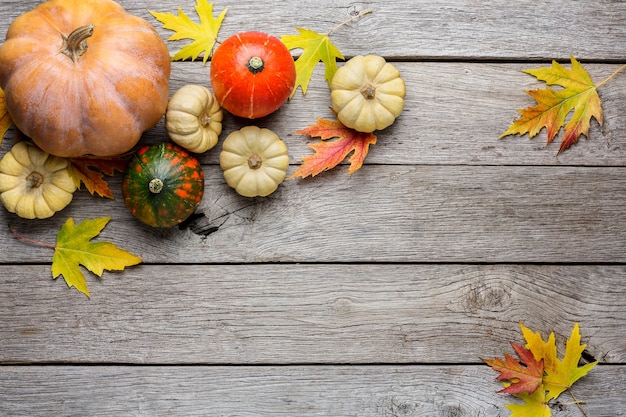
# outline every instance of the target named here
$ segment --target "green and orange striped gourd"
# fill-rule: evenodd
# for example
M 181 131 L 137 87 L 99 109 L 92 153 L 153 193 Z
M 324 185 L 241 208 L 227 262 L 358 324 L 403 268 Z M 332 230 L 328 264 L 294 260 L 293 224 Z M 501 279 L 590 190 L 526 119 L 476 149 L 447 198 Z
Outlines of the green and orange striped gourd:
M 131 213 L 141 221 L 153 227 L 170 227 L 178 224 L 188 218 L 194 211 L 202 199 L 204 191 L 204 174 L 198 160 L 183 149 L 171 143 L 160 143 L 146 146 L 139 149 L 129 163 L 122 184 L 122 190 L 125 204 Z

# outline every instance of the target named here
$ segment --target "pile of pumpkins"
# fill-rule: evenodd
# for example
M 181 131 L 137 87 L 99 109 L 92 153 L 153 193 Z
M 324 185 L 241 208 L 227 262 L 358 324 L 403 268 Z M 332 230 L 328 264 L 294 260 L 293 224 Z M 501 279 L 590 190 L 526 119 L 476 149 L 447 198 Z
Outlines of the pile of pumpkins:
M 14 20 L 0 49 L 0 86 L 5 92 L 7 109 L 16 127 L 33 141 L 18 141 L 0 161 L 0 200 L 9 211 L 25 218 L 47 218 L 68 205 L 77 187 L 69 173 L 70 158 L 91 155 L 104 158 L 128 153 L 137 145 L 143 133 L 165 116 L 165 127 L 172 142 L 141 146 L 130 160 L 122 182 L 124 201 L 131 213 L 143 222 L 154 227 L 170 227 L 185 220 L 203 199 L 204 174 L 195 154 L 201 154 L 215 147 L 222 132 L 223 109 L 242 119 L 252 120 L 267 116 L 281 107 L 293 91 L 296 81 L 296 69 L 290 52 L 279 39 L 261 32 L 242 32 L 229 37 L 216 48 L 211 59 L 211 90 L 203 85 L 186 84 L 169 97 L 170 59 L 168 48 L 150 23 L 127 12 L 114 0 L 92 0 L 80 4 L 69 0 L 48 0 Z M 405 86 L 398 70 L 380 56 L 355 56 L 339 68 L 331 82 L 331 107 L 345 126 L 365 133 L 383 129 L 392 124 L 403 110 Z M 222 144 L 219 160 L 226 183 L 244 197 L 266 196 L 274 192 L 286 177 L 289 161 L 286 143 L 268 129 L 250 125 L 228 134 Z

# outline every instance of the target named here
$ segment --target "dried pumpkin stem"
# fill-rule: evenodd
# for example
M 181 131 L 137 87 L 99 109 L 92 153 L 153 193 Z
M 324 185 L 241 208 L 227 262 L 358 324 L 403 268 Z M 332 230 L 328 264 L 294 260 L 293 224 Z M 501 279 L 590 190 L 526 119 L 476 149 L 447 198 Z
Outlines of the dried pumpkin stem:
M 163 189 L 163 185 L 164 185 L 162 180 L 158 178 L 154 178 L 149 182 L 148 187 L 150 192 L 154 194 L 156 194 L 160 193 Z
M 60 52 L 66 55 L 74 62 L 77 62 L 80 56 L 86 52 L 88 48 L 87 43 L 87 39 L 93 35 L 94 31 L 94 24 L 82 26 L 73 31 L 68 35 L 62 34 L 63 40 L 63 45 Z
M 375 99 L 376 87 L 369 83 L 362 87 L 360 91 L 364 98 L 368 100 Z
M 252 154 L 248 159 L 248 164 L 249 168 L 254 170 L 259 169 L 262 165 L 262 159 L 259 155 L 255 154 Z
M 204 127 L 208 126 L 211 122 L 211 118 L 209 114 L 207 113 L 205 113 L 201 116 L 200 121 L 201 125 Z
M 34 189 L 38 188 L 43 184 L 44 180 L 44 176 L 40 173 L 36 171 L 32 171 L 26 178 L 26 182 L 28 183 L 28 188 L 30 189 Z
M 252 56 L 249 60 L 247 64 L 247 67 L 250 72 L 254 74 L 261 72 L 264 68 L 264 63 L 263 59 L 257 56 Z

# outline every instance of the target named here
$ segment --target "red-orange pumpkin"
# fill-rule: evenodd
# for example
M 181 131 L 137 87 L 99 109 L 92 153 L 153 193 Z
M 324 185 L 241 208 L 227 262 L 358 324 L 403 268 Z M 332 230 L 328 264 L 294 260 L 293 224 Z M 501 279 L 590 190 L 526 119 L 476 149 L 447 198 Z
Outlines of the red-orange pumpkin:
M 223 107 L 234 115 L 251 119 L 262 117 L 274 112 L 287 100 L 295 85 L 296 75 L 294 60 L 286 46 L 277 38 L 265 33 L 252 31 L 236 34 L 227 39 L 214 51 L 211 61 L 211 81 L 215 96 Z
M 135 145 L 143 132 L 156 124 L 165 112 L 169 95 L 170 57 L 167 47 L 156 31 L 146 20 L 128 13 L 113 0 L 49 0 L 15 19 L 8 31 L 5 43 L 0 48 L 0 87 L 5 91 L 7 109 L 16 126 L 47 153 L 67 157 L 89 154 L 107 156 L 124 153 Z

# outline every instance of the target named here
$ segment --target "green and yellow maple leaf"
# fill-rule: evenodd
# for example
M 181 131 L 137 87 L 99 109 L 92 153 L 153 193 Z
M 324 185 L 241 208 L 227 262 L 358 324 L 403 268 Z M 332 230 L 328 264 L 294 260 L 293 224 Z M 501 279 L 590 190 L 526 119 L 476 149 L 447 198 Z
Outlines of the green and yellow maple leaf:
M 139 264 L 142 260 L 138 257 L 118 248 L 114 244 L 107 242 L 92 242 L 91 240 L 97 236 L 107 224 L 111 218 L 86 219 L 76 226 L 73 219 L 69 218 L 58 232 L 52 260 L 52 275 L 54 279 L 62 275 L 69 288 L 74 287 L 79 291 L 90 297 L 85 278 L 80 268 L 80 264 L 100 278 L 105 270 L 122 270 L 127 266 Z
M 303 94 L 306 94 L 307 88 L 312 76 L 315 67 L 320 61 L 324 63 L 325 67 L 325 78 L 327 82 L 331 81 L 337 69 L 337 59 L 345 59 L 340 51 L 332 42 L 327 34 L 320 34 L 311 30 L 303 28 L 296 28 L 299 33 L 298 35 L 285 35 L 281 36 L 281 40 L 289 50 L 298 49 L 302 49 L 302 52 L 295 62 L 296 70 L 296 83 L 290 97 L 293 97 L 298 86 L 302 88 Z
M 567 340 L 565 354 L 562 360 L 557 357 L 557 352 L 554 333 L 552 332 L 545 343 L 538 332 L 533 332 L 520 323 L 523 335 L 527 343 L 525 347 L 532 352 L 536 360 L 543 360 L 544 364 L 545 375 L 543 379 L 544 386 L 547 392 L 547 400 L 555 399 L 563 392 L 568 389 L 577 381 L 588 373 L 597 363 L 597 361 L 586 364 L 580 367 L 578 365 L 586 345 L 580 345 L 581 338 L 578 323 L 576 323 L 572 331 L 570 338 Z
M 528 94 L 536 100 L 537 105 L 520 110 L 520 116 L 500 137 L 517 134 L 523 135 L 527 133 L 531 139 L 545 127 L 547 131 L 547 141 L 549 145 L 561 129 L 565 125 L 565 133 L 560 146 L 559 153 L 565 150 L 578 141 L 580 135 L 588 135 L 591 119 L 595 118 L 600 125 L 603 123 L 603 117 L 602 102 L 597 91 L 597 87 L 591 79 L 588 73 L 575 58 L 571 57 L 572 70 L 567 69 L 554 60 L 551 67 L 524 70 L 524 72 L 534 76 L 548 85 L 557 85 L 563 88 L 556 90 L 548 87 L 544 89 L 527 91 Z M 569 121 L 565 124 L 566 116 L 574 111 Z
M 172 60 L 181 60 L 190 59 L 194 60 L 201 54 L 203 54 L 203 64 L 205 64 L 209 58 L 216 42 L 218 33 L 227 10 L 225 8 L 216 19 L 213 15 L 213 3 L 210 3 L 206 0 L 197 0 L 195 9 L 200 21 L 199 24 L 191 20 L 179 7 L 177 16 L 171 13 L 164 13 L 149 11 L 156 19 L 163 24 L 163 28 L 176 32 L 167 39 L 171 41 L 178 40 L 189 39 L 194 42 L 184 46 L 177 52 L 173 55 Z
M 11 126 L 13 122 L 8 112 L 6 105 L 6 97 L 4 91 L 0 88 L 0 146 L 2 143 L 2 141 L 7 131 Z

